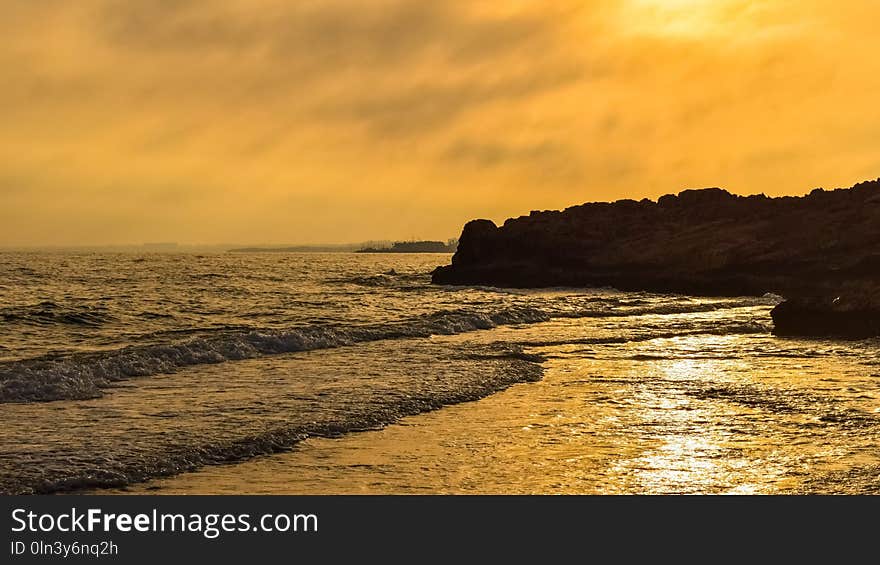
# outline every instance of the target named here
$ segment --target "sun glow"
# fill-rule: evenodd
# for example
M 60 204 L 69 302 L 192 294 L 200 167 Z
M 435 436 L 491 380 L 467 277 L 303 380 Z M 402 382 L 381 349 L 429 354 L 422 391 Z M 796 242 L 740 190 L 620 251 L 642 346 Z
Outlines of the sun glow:
M 721 35 L 742 23 L 740 16 L 749 9 L 751 3 L 739 0 L 628 0 L 624 5 L 622 17 L 626 18 L 628 30 L 637 34 L 654 35 L 671 37 L 692 38 L 716 35 Z

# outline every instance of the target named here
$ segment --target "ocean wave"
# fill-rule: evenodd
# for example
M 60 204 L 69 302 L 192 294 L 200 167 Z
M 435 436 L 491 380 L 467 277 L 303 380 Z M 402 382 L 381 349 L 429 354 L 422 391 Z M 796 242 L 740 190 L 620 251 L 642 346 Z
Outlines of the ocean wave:
M 146 310 L 136 314 L 136 318 L 149 319 L 168 319 L 177 317 L 173 314 Z
M 719 303 L 709 303 L 653 304 L 622 307 L 593 312 L 590 316 L 595 317 L 609 318 L 639 316 L 702 313 L 744 307 L 751 307 L 756 305 L 754 300 L 747 300 L 743 301 L 731 301 Z M 573 312 L 570 317 L 584 317 L 578 312 Z M 568 317 L 564 312 L 558 317 Z
M 0 403 L 84 399 L 100 397 L 103 389 L 121 380 L 173 372 L 191 366 L 257 358 L 262 356 L 330 348 L 388 339 L 416 338 L 463 333 L 502 326 L 545 322 L 555 318 L 607 317 L 608 313 L 593 308 L 574 312 L 551 309 L 546 311 L 528 307 L 511 307 L 491 312 L 460 310 L 446 310 L 394 323 L 361 326 L 315 325 L 280 330 L 274 329 L 227 331 L 177 342 L 126 347 L 116 350 L 78 354 L 55 358 L 38 358 L 0 363 Z M 627 315 L 661 314 L 706 311 L 703 304 L 688 304 L 675 307 L 660 305 L 654 308 L 641 308 Z M 729 307 L 741 305 L 733 302 Z
M 433 288 L 425 285 L 430 281 L 431 274 L 429 272 L 425 273 L 400 273 L 392 269 L 385 272 L 372 275 L 360 275 L 356 276 L 326 279 L 324 282 L 332 284 L 344 284 L 368 287 L 395 287 L 402 286 L 411 287 L 415 284 L 420 291 Z
M 65 325 L 75 325 L 93 327 L 98 327 L 113 319 L 105 308 L 86 306 L 63 306 L 51 301 L 44 301 L 34 305 L 14 306 L 0 309 L 0 320 L 9 324 L 32 325 L 43 326 L 60 324 Z
M 273 330 L 232 332 L 175 343 L 129 347 L 107 352 L 72 355 L 56 359 L 46 358 L 0 363 L 0 402 L 19 402 L 93 398 L 101 396 L 101 390 L 114 382 L 134 377 L 142 377 L 171 372 L 189 366 L 248 359 L 269 355 L 338 347 L 363 342 L 389 339 L 427 337 L 437 334 L 454 334 L 512 324 L 533 323 L 550 320 L 545 313 L 529 308 L 515 308 L 491 313 L 480 313 L 461 311 L 442 311 L 424 317 L 398 323 L 360 327 L 309 326 L 287 330 Z
M 139 441 L 106 444 L 99 438 L 85 449 L 60 446 L 59 453 L 37 453 L 35 459 L 53 461 L 50 465 L 33 465 L 27 457 L 20 457 L 0 469 L 0 494 L 37 494 L 123 486 L 157 477 L 179 474 L 209 464 L 238 461 L 286 450 L 308 437 L 337 437 L 351 432 L 378 429 L 405 417 L 437 409 L 447 405 L 476 400 L 519 383 L 539 381 L 544 373 L 539 359 L 511 346 L 493 350 L 483 350 L 475 361 L 450 360 L 436 362 L 454 366 L 445 374 L 443 367 L 436 370 L 445 377 L 427 383 L 415 374 L 400 380 L 395 391 L 388 390 L 380 383 L 367 384 L 357 389 L 360 400 L 352 404 L 347 389 L 313 394 L 308 402 L 297 404 L 298 395 L 287 395 L 274 406 L 277 414 L 284 414 L 283 418 L 268 417 L 239 427 L 165 410 L 150 414 L 156 418 L 185 420 L 164 426 L 159 424 L 132 432 Z M 295 409 L 313 403 L 323 406 L 319 415 Z M 164 438 L 165 430 L 173 430 L 176 442 L 168 443 Z M 98 414 L 97 419 L 114 417 Z M 120 426 L 115 421 L 102 424 Z
M 721 324 L 714 322 L 705 326 L 698 325 L 692 329 L 671 331 L 657 331 L 653 330 L 643 334 L 559 339 L 517 341 L 520 345 L 528 347 L 550 347 L 568 345 L 608 345 L 634 343 L 656 340 L 691 336 L 769 334 L 770 326 L 759 322 L 736 322 Z
M 779 414 L 788 413 L 801 413 L 810 415 L 812 425 L 831 425 L 850 432 L 864 432 L 875 435 L 880 421 L 880 417 L 863 410 L 844 405 L 839 398 L 821 395 L 797 389 L 783 389 L 736 383 L 725 383 L 706 386 L 697 384 L 695 389 L 686 393 L 702 400 L 720 400 Z

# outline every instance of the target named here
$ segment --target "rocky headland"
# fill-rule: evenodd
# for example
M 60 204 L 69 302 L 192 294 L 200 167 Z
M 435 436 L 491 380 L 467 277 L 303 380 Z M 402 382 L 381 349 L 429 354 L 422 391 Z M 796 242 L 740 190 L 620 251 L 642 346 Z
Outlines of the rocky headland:
M 533 211 L 530 215 L 506 220 L 501 227 L 488 220 L 474 220 L 465 225 L 451 265 L 435 269 L 432 279 L 435 284 L 523 287 L 580 286 L 718 296 L 778 294 L 788 299 L 773 311 L 775 330 L 780 335 L 863 337 L 880 335 L 880 178 L 845 189 L 828 190 L 816 189 L 802 197 L 737 196 L 718 188 L 685 191 L 652 200 L 589 203 L 557 211 Z

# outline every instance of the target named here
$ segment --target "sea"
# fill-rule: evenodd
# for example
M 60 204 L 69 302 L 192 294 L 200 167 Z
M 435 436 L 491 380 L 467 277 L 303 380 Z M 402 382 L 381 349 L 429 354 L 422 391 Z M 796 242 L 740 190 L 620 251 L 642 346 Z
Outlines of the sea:
M 260 253 L 114 253 L 45 251 L 0 253 L 0 492 L 7 494 L 83 492 L 147 493 L 292 493 L 645 494 L 880 493 L 880 342 L 773 337 L 770 313 L 779 296 L 714 298 L 596 289 L 516 289 L 431 285 L 431 270 L 450 261 L 450 254 Z

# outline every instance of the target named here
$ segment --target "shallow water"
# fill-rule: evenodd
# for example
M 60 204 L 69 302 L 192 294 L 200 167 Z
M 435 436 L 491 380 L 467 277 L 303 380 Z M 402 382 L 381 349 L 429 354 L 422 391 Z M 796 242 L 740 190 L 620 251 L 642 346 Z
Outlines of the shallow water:
M 218 466 L 137 487 L 132 492 L 191 493 L 501 493 L 604 494 L 635 493 L 880 493 L 880 377 L 862 354 L 875 346 L 854 345 L 842 356 L 838 344 L 776 340 L 766 335 L 701 335 L 590 347 L 552 346 L 534 349 L 550 356 L 543 381 L 518 385 L 488 398 L 409 418 L 384 429 L 333 439 L 308 439 L 291 452 L 257 459 L 243 464 Z M 580 320 L 528 327 L 517 331 L 493 330 L 486 333 L 513 340 L 578 332 Z M 735 355 L 747 342 L 752 350 L 749 355 Z
M 246 255 L 144 255 L 0 254 L 0 421 L 4 423 L 0 453 L 0 489 L 4 492 L 51 492 L 109 486 L 123 492 L 393 493 L 398 492 L 508 493 L 701 493 L 878 492 L 880 488 L 880 343 L 779 339 L 769 333 L 773 297 L 716 299 L 596 290 L 552 289 L 531 291 L 430 286 L 430 269 L 449 260 L 449 255 L 260 254 Z

